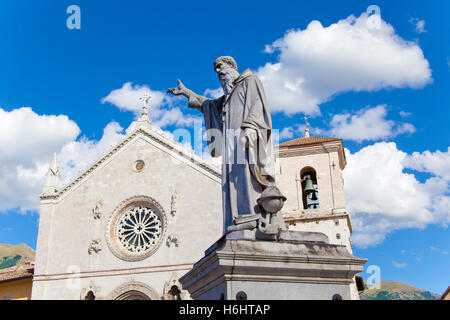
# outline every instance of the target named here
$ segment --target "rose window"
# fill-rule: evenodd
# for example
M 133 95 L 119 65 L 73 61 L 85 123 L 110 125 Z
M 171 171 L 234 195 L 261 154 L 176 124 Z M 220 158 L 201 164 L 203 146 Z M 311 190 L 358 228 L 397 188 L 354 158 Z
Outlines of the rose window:
M 117 257 L 126 261 L 141 261 L 151 256 L 160 246 L 165 237 L 166 223 L 166 216 L 162 207 L 157 201 L 150 197 L 143 195 L 137 195 L 124 200 L 116 207 L 109 219 L 106 231 L 106 238 L 108 246 L 112 253 Z
M 123 248 L 132 253 L 138 254 L 147 252 L 153 249 L 157 245 L 162 233 L 162 222 L 159 216 L 152 208 L 144 206 L 137 206 L 127 210 L 120 218 L 117 224 L 117 239 Z

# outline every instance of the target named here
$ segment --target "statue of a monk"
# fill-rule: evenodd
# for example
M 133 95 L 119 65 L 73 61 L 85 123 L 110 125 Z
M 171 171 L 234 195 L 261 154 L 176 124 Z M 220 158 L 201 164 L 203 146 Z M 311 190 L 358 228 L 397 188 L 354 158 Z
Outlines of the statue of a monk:
M 262 84 L 258 77 L 248 69 L 239 74 L 237 65 L 234 59 L 228 55 L 215 59 L 214 68 L 218 75 L 224 95 L 217 99 L 212 99 L 199 95 L 187 89 L 179 79 L 177 88 L 168 88 L 168 92 L 174 95 L 182 95 L 189 99 L 189 107 L 199 109 L 204 116 L 209 148 L 212 156 L 217 157 L 222 156 L 222 201 L 224 217 L 224 232 L 241 229 L 251 229 L 256 227 L 256 220 L 263 210 L 256 202 L 266 187 L 275 186 L 275 165 L 273 156 L 271 115 Z M 245 222 L 241 228 L 237 228 L 238 221 Z

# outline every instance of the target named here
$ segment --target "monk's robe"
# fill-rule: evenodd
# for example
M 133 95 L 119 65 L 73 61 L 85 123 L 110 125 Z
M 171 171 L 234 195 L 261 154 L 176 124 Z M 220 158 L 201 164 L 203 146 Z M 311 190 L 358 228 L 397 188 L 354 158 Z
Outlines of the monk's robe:
M 266 99 L 262 83 L 248 68 L 233 83 L 233 88 L 230 94 L 216 99 L 211 99 L 195 94 L 191 95 L 189 99 L 189 106 L 200 110 L 204 116 L 209 149 L 212 157 L 222 156 L 222 199 L 224 223 L 224 234 L 229 226 L 233 225 L 235 218 L 240 215 L 260 214 L 262 210 L 256 202 L 265 188 L 275 184 L 275 164 L 273 156 L 271 115 Z M 240 137 L 246 138 L 249 144 L 241 144 Z

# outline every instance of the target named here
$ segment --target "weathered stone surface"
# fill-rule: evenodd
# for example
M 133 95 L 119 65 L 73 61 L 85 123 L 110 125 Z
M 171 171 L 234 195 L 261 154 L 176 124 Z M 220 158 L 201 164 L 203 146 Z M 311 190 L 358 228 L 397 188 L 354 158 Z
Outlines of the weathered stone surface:
M 329 243 L 329 239 L 328 238 L 324 233 L 318 232 L 296 231 L 281 231 L 279 239 L 280 241 L 297 242 L 306 242 Z
M 250 300 L 261 299 L 275 300 L 284 299 L 318 299 L 331 300 L 334 294 L 338 294 L 344 299 L 352 299 L 352 286 L 354 274 L 363 271 L 363 265 L 368 260 L 358 258 L 349 253 L 345 246 L 328 244 L 323 243 L 262 241 L 240 240 L 229 240 L 223 237 L 217 243 L 216 248 L 194 265 L 193 269 L 179 279 L 184 287 L 194 299 L 219 299 L 223 295 L 225 299 L 234 300 L 238 291 L 244 291 Z

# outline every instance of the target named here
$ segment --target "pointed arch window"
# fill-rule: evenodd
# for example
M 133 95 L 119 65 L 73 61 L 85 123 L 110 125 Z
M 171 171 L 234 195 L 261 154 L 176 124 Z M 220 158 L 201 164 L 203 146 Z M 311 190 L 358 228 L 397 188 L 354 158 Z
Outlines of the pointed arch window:
M 301 180 L 303 207 L 305 209 L 319 209 L 319 194 L 316 171 L 312 167 L 307 167 L 302 169 L 300 174 L 301 176 Z

